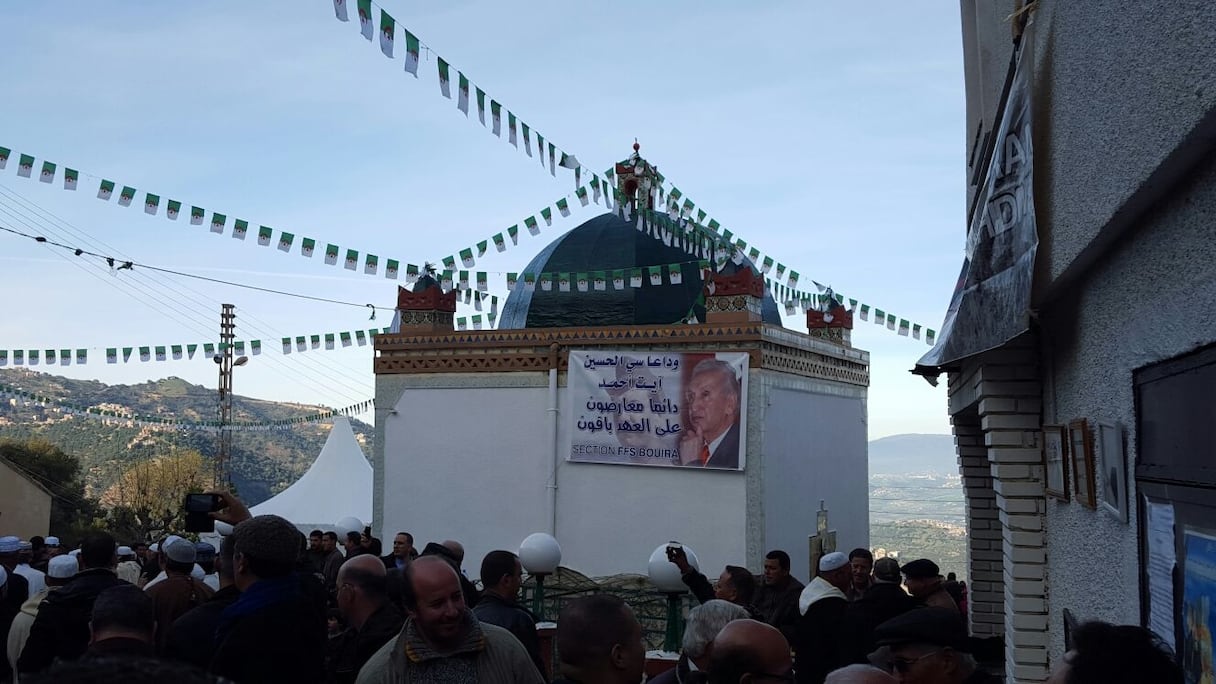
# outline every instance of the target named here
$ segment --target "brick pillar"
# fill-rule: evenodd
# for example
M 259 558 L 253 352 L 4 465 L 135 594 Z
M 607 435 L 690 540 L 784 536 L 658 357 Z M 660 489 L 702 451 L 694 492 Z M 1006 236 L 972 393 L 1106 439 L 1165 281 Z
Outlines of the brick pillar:
M 1006 677 L 1013 683 L 1044 682 L 1049 674 L 1048 643 L 1049 608 L 1045 574 L 1046 561 L 1044 472 L 1041 463 L 1041 390 L 1035 350 L 1029 346 L 1012 344 L 983 356 L 975 376 L 979 420 L 991 475 L 997 523 L 992 531 L 999 533 L 992 540 L 1001 555 L 1000 569 L 1005 608 L 1003 616 L 1006 654 Z
M 1005 604 L 1001 526 L 983 432 L 978 415 L 971 413 L 953 416 L 952 420 L 960 473 L 965 490 L 967 510 L 969 596 L 968 605 L 970 630 L 978 638 L 1004 634 L 1004 608 Z

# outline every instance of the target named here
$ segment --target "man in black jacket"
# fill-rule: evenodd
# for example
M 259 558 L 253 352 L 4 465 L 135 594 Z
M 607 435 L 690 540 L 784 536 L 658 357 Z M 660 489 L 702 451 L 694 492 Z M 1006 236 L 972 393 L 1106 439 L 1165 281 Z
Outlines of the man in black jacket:
M 472 611 L 481 622 L 497 625 L 510 631 L 522 644 L 543 678 L 549 678 L 542 660 L 534 616 L 515 601 L 522 583 L 522 566 L 517 556 L 509 551 L 497 550 L 489 552 L 484 558 L 480 569 L 483 591 L 481 599 Z
M 79 559 L 84 568 L 60 589 L 49 594 L 40 606 L 25 646 L 18 660 L 18 672 L 39 672 L 50 666 L 55 659 L 72 660 L 80 657 L 87 649 L 90 638 L 89 621 L 96 598 L 104 589 L 127 584 L 116 576 L 114 569 L 117 563 L 116 550 L 117 546 L 113 537 L 106 532 L 91 532 L 82 539 Z
M 847 557 L 842 552 L 833 552 L 823 556 L 819 562 L 819 573 L 804 589 L 799 599 L 800 618 L 795 630 L 795 639 L 792 645 L 796 655 L 797 684 L 822 684 L 828 673 L 848 663 L 853 649 L 848 645 L 848 632 L 843 622 L 848 604 L 845 592 L 851 586 L 852 574 Z
M 716 583 L 711 584 L 706 576 L 690 565 L 683 547 L 669 546 L 667 551 L 669 560 L 680 570 L 682 580 L 689 588 L 694 597 L 702 604 L 714 599 L 724 600 L 746 608 L 751 618 L 764 621 L 752 604 L 755 591 L 755 578 L 747 569 L 739 566 L 726 565 Z
M 362 666 L 386 643 L 398 635 L 404 623 L 404 615 L 389 599 L 386 589 L 386 570 L 380 558 L 365 554 L 347 560 L 340 568 L 337 581 L 337 606 L 348 626 L 346 630 L 329 640 L 326 662 L 327 681 L 340 684 L 354 684 Z
M 873 631 L 879 625 L 918 606 L 918 602 L 902 588 L 899 562 L 891 558 L 880 558 L 874 564 L 872 582 L 861 598 L 849 604 L 846 619 L 851 634 L 850 641 L 853 650 L 850 661 L 865 664 L 867 655 L 875 649 Z
M 763 565 L 764 571 L 762 583 L 756 592 L 755 608 L 764 622 L 778 628 L 788 640 L 792 640 L 799 615 L 798 608 L 798 600 L 804 585 L 790 574 L 791 559 L 784 550 L 773 550 L 767 554 Z
M 418 551 L 413 547 L 414 541 L 413 536 L 406 532 L 398 532 L 394 538 L 391 554 L 381 557 L 386 569 L 390 570 L 403 568 L 410 562 L 418 557 Z
M 240 682 L 289 681 L 299 683 L 323 681 L 326 638 L 326 621 L 324 613 L 305 593 L 300 577 L 293 573 L 303 536 L 290 522 L 278 516 L 260 515 L 240 522 L 234 530 L 234 581 L 241 593 L 238 599 L 222 612 L 216 635 L 217 646 L 210 669 L 213 674 Z M 237 502 L 231 495 L 221 493 L 231 510 Z
M 205 670 L 209 666 L 215 651 L 215 635 L 223 611 L 238 599 L 240 593 L 233 580 L 234 536 L 224 538 L 215 562 L 220 588 L 207 602 L 188 611 L 174 622 L 169 630 L 165 653 L 167 657 L 183 661 Z

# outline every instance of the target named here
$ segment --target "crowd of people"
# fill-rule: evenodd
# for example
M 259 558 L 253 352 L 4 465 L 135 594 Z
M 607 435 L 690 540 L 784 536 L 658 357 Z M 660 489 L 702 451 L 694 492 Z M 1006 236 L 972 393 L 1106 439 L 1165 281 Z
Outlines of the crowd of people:
M 558 617 L 553 668 L 543 653 L 534 617 L 518 601 L 524 574 L 518 557 L 510 551 L 494 550 L 481 559 L 478 588 L 463 572 L 464 548 L 456 541 L 431 542 L 419 552 L 410 533 L 396 533 L 389 554 L 367 528 L 344 535 L 316 530 L 306 537 L 289 521 L 274 515 L 252 516 L 238 497 L 218 492 L 223 508 L 212 516 L 234 527 L 217 547 L 170 534 L 152 544 L 121 546 L 105 531 L 88 532 L 71 552 L 56 539 L 0 537 L 0 630 L 10 666 L 0 679 L 24 682 L 237 682 L 397 683 L 438 682 L 633 684 L 644 681 L 648 658 L 641 624 L 631 607 L 615 594 L 595 593 L 566 602 Z M 824 554 L 806 585 L 790 575 L 790 555 L 778 549 L 767 554 L 759 577 L 743 566 L 727 565 L 714 582 L 690 564 L 679 545 L 667 552 L 699 604 L 689 612 L 678 662 L 650 680 L 666 684 L 782 681 L 819 684 L 979 684 L 1000 681 L 980 666 L 987 657 L 1003 662 L 999 639 L 975 639 L 966 632 L 966 585 L 946 576 L 927 558 L 901 565 L 892 558 L 876 559 L 865 549 Z M 1088 623 L 1075 630 L 1071 649 L 1052 675 L 1053 684 L 1181 683 L 1183 677 L 1171 654 L 1144 628 Z

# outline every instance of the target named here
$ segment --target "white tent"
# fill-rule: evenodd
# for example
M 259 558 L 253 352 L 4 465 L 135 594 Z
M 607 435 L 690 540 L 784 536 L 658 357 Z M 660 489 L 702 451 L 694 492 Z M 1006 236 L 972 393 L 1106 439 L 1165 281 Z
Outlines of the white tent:
M 356 440 L 348 419 L 342 416 L 336 416 L 330 433 L 318 457 L 303 476 L 283 491 L 251 509 L 252 515 L 271 514 L 282 516 L 306 532 L 312 529 L 330 530 L 340 518 L 354 516 L 368 525 L 372 517 L 373 470 Z

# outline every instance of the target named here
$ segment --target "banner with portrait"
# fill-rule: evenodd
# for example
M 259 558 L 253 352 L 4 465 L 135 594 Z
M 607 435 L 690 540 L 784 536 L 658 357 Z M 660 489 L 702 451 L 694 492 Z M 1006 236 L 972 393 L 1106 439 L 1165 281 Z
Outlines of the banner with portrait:
M 693 353 L 631 352 L 582 350 L 569 353 L 566 422 L 568 436 L 567 461 L 578 462 L 742 470 L 745 464 L 748 353 Z

